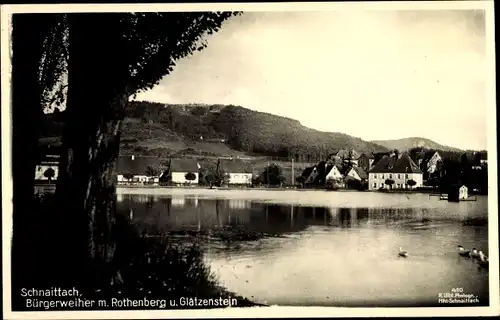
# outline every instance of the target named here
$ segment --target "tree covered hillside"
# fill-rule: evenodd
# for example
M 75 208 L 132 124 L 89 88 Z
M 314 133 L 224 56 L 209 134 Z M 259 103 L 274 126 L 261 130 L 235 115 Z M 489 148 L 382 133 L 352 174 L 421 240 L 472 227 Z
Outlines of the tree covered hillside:
M 375 152 L 386 151 L 386 148 L 342 133 L 332 133 L 322 132 L 305 127 L 295 120 L 266 113 L 253 111 L 239 106 L 207 105 L 173 105 L 147 102 L 143 101 L 134 101 L 129 103 L 126 112 L 126 118 L 122 140 L 123 149 L 133 149 L 137 151 L 155 150 L 158 152 L 184 148 L 184 151 L 209 148 L 210 143 L 213 150 L 205 152 L 219 155 L 233 151 L 249 154 L 256 154 L 273 156 L 294 157 L 299 160 L 322 157 L 343 148 L 353 148 L 361 152 L 366 151 Z M 170 144 L 168 146 L 162 143 L 168 140 Z M 213 144 L 220 144 L 216 148 Z

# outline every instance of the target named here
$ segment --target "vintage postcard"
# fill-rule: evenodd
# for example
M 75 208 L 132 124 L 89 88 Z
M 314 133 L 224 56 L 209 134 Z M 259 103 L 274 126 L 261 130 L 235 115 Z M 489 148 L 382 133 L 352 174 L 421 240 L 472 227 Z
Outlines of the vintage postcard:
M 216 4 L 10 5 L 1 7 L 2 55 L 2 125 L 3 317 L 7 319 L 174 318 L 225 318 L 339 316 L 486 316 L 499 314 L 499 289 L 495 66 L 493 1 L 371 2 L 361 3 L 274 3 Z

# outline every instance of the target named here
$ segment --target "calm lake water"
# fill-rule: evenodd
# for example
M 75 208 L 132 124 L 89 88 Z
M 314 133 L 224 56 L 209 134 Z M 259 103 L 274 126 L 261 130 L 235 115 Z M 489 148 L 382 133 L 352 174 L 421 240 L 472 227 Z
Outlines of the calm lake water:
M 480 305 L 488 305 L 488 271 L 471 261 L 459 257 L 455 249 L 460 243 L 467 249 L 475 247 L 488 254 L 487 209 L 487 197 L 478 197 L 476 202 L 450 203 L 425 194 L 388 194 L 372 192 L 274 191 L 164 190 L 149 195 L 147 190 L 118 192 L 118 211 L 131 216 L 136 225 L 152 234 L 159 231 L 174 233 L 179 243 L 193 243 L 195 235 L 205 249 L 205 259 L 222 284 L 229 290 L 258 302 L 281 305 L 352 306 L 451 306 L 446 304 L 438 304 L 438 294 L 451 292 L 452 288 L 462 288 L 464 293 L 478 295 Z M 399 246 L 408 251 L 409 257 L 405 259 L 398 256 Z

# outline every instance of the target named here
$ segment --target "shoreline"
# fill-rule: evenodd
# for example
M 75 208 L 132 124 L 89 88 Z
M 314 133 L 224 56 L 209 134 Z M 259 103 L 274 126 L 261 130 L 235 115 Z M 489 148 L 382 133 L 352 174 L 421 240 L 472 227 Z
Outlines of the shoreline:
M 152 194 L 168 194 L 170 190 L 171 192 L 184 191 L 202 191 L 214 192 L 219 191 L 228 191 L 245 192 L 249 193 L 261 191 L 280 192 L 301 192 L 334 193 L 359 193 L 382 194 L 425 194 L 437 196 L 446 193 L 437 192 L 433 189 L 403 190 L 383 190 L 385 191 L 376 190 L 338 189 L 334 190 L 323 188 L 307 188 L 285 187 L 217 187 L 211 188 L 204 186 L 192 185 L 194 186 L 164 186 L 142 185 L 117 185 L 116 190 L 117 194 L 148 194 L 148 190 Z M 54 184 L 34 184 L 35 191 L 54 191 L 56 186 L 55 182 Z M 474 193 L 470 193 L 469 196 L 488 196 L 488 194 Z
M 436 197 L 431 197 L 428 193 L 412 192 L 414 193 L 411 197 L 407 193 L 385 192 L 363 192 L 350 190 L 334 191 L 307 189 L 258 189 L 254 188 L 250 189 L 219 189 L 199 188 L 192 187 L 186 188 L 164 188 L 158 187 L 150 188 L 144 187 L 134 188 L 129 187 L 125 188 L 117 188 L 117 193 L 118 201 L 123 201 L 124 197 L 133 196 L 160 198 L 165 197 L 184 198 L 225 200 L 234 201 L 243 201 L 300 206 L 343 207 L 359 207 L 361 201 L 364 207 L 371 208 L 379 208 L 381 203 L 392 203 L 392 207 L 405 208 L 432 208 L 436 206 L 436 202 L 442 202 Z M 453 206 L 463 204 L 463 202 L 457 203 L 452 203 L 446 202 Z M 415 202 L 415 198 L 423 200 Z M 487 199 L 480 200 L 483 197 L 478 197 L 480 201 L 483 201 Z
M 434 192 L 435 190 L 389 190 L 385 191 L 375 190 L 339 189 L 334 190 L 325 188 L 307 188 L 285 187 L 232 187 L 216 187 L 212 188 L 201 186 L 158 186 L 136 185 L 132 185 L 128 186 L 124 185 L 120 185 L 116 187 L 118 194 L 118 190 L 198 190 L 221 191 L 245 191 L 249 192 L 256 191 L 261 191 L 298 192 L 317 192 L 340 193 L 370 193 L 393 194 L 433 194 L 437 195 L 442 193 Z

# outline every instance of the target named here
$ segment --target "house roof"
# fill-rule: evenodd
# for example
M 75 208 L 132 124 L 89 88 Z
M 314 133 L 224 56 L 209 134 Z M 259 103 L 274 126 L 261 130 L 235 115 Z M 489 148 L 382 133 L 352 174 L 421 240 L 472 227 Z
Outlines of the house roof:
M 150 166 L 154 169 L 160 170 L 166 166 L 161 163 L 160 158 L 154 157 L 134 157 L 133 161 L 131 156 L 119 156 L 117 160 L 117 173 L 122 175 L 126 174 L 141 175 L 145 175 L 149 166 Z
M 238 159 L 219 159 L 219 163 L 220 167 L 224 172 L 229 173 L 253 173 L 253 167 L 251 163 L 250 162 Z
M 332 171 L 335 166 L 340 173 L 340 170 L 338 166 L 336 165 L 332 165 L 330 164 L 326 166 L 324 175 L 325 177 Z
M 359 156 L 361 157 L 365 156 L 366 157 L 369 159 L 374 159 L 374 156 L 372 152 L 364 152 Z
M 170 172 L 192 172 L 194 173 L 199 171 L 197 170 L 199 170 L 197 161 L 192 159 L 171 159 L 170 162 Z
M 352 167 L 351 171 L 352 170 L 354 170 L 361 179 L 367 179 L 368 177 L 368 176 L 366 172 L 366 171 L 359 167 Z
M 372 173 L 423 173 L 407 153 L 404 153 L 398 158 L 394 156 L 392 157 L 386 155 L 379 160 L 369 172 Z
M 40 157 L 43 157 L 49 155 L 58 155 L 61 153 L 61 149 L 62 143 L 61 137 L 43 137 L 38 140 L 38 153 Z
M 302 176 L 307 179 L 311 174 L 313 171 L 315 167 L 316 166 L 313 166 L 305 168 L 303 172 L 302 171 Z
M 375 163 L 377 163 L 385 156 L 389 156 L 390 153 L 388 152 L 380 152 L 378 153 L 374 153 L 373 155 L 374 159 L 373 157 Z

